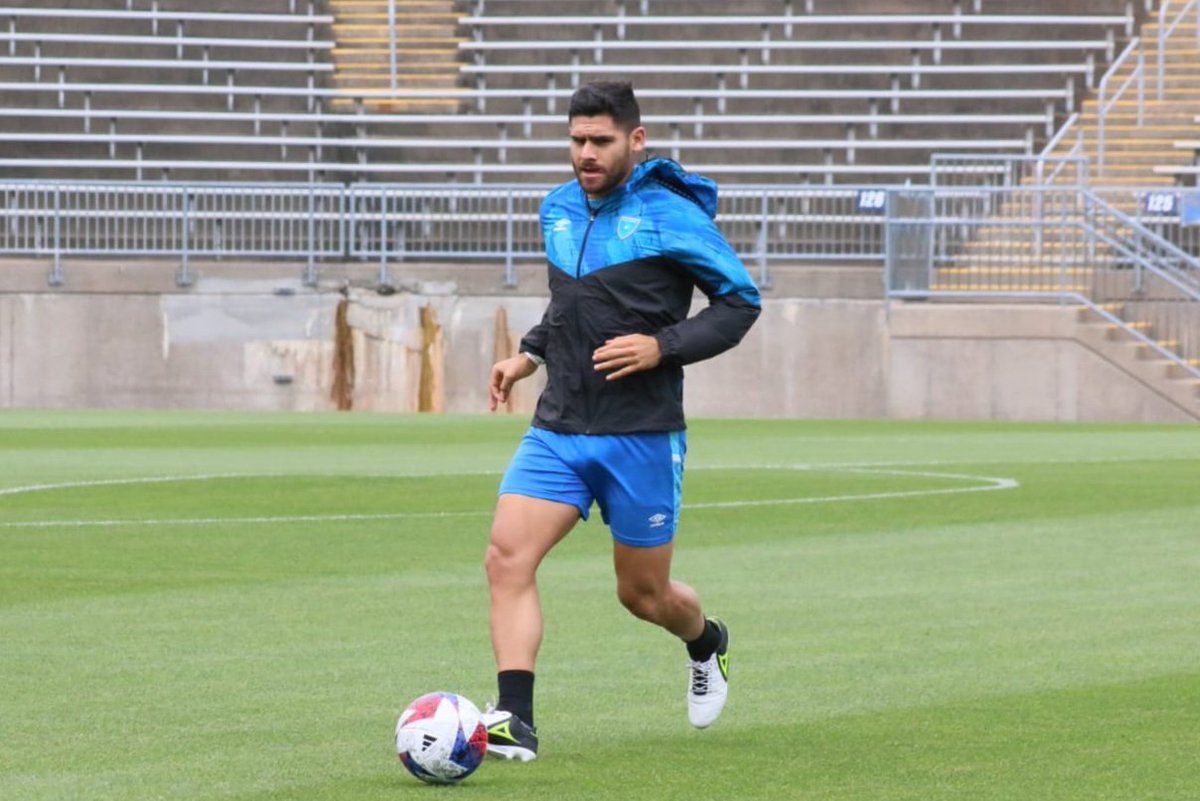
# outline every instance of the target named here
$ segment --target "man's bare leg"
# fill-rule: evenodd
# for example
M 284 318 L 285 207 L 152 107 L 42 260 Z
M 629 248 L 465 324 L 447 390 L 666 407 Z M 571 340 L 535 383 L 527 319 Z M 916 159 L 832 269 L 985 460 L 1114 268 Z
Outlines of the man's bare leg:
M 673 551 L 672 543 L 642 549 L 614 541 L 614 564 L 617 577 L 617 593 L 622 604 L 635 616 L 658 625 L 676 635 L 686 643 L 690 657 L 688 699 L 689 722 L 700 729 L 709 726 L 720 716 L 728 694 L 728 629 L 720 620 L 704 618 L 698 594 L 688 585 L 670 579 L 670 568 Z
M 489 734 L 489 752 L 511 759 L 530 760 L 536 757 L 537 740 L 533 725 L 533 682 L 536 659 L 543 635 L 543 620 L 535 573 L 546 554 L 569 533 L 581 516 L 576 506 L 514 494 L 503 494 L 498 500 L 485 562 L 490 592 L 490 629 L 498 676 L 500 694 L 497 711 L 484 715 Z

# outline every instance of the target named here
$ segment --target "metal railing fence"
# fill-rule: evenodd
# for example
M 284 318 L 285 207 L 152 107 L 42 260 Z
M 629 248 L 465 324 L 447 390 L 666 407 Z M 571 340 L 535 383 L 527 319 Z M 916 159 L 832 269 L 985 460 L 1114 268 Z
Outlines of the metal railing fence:
M 1059 185 L 994 185 L 985 180 L 974 186 L 959 184 L 893 190 L 889 195 L 888 248 L 884 279 L 889 298 L 913 298 L 1051 300 L 1085 306 L 1187 374 L 1200 378 L 1200 259 L 1145 225 L 1111 201 L 1126 202 L 1130 190 L 1104 190 L 1109 196 Z
M 1089 188 L 1083 159 L 962 157 L 936 159 L 929 186 L 899 188 L 804 186 L 737 187 L 722 192 L 718 221 L 731 243 L 765 287 L 770 285 L 770 265 L 779 262 L 884 264 L 889 297 L 969 296 L 1055 298 L 1092 307 L 1200 378 L 1200 225 L 1187 225 L 1179 215 L 1184 189 Z M 286 259 L 304 262 L 304 280 L 315 284 L 321 260 L 377 261 L 379 285 L 392 285 L 391 269 L 397 262 L 448 259 L 503 263 L 507 282 L 515 283 L 514 261 L 544 259 L 538 207 L 547 187 L 282 184 L 57 183 L 0 181 L 0 254 L 51 258 L 50 283 L 64 282 L 63 257 L 155 257 L 179 260 L 179 284 L 190 284 L 189 259 Z M 1056 182 L 1043 186 L 1029 180 L 1052 175 Z
M 1145 51 L 1140 37 L 1134 37 L 1120 55 L 1105 73 L 1099 84 L 1099 94 L 1097 102 L 1098 125 L 1097 130 L 1097 174 L 1103 175 L 1105 168 L 1107 118 L 1124 96 L 1125 92 L 1132 87 L 1136 87 L 1136 123 L 1139 127 L 1143 124 L 1145 108 Z M 1110 83 L 1120 72 L 1124 64 L 1132 56 L 1136 56 L 1134 64 L 1125 80 L 1114 89 L 1110 89 Z M 1163 77 L 1160 72 L 1158 87 L 1159 98 L 1161 99 L 1163 90 Z M 1164 44 L 1161 35 L 1159 40 L 1160 58 Z
M 190 283 L 189 259 L 296 259 L 305 262 L 305 280 L 315 282 L 321 260 L 378 261 L 380 284 L 391 284 L 390 265 L 401 261 L 455 260 L 503 262 L 507 282 L 515 282 L 514 262 L 545 258 L 537 208 L 549 187 L 350 184 L 223 184 L 0 181 L 0 255 L 52 258 L 51 284 L 64 282 L 64 257 L 156 257 L 180 259 L 179 283 Z M 863 193 L 883 198 L 880 189 L 856 187 L 738 187 L 721 191 L 718 222 L 730 242 L 765 287 L 770 284 L 770 264 L 782 261 L 880 263 L 883 256 L 883 204 L 861 204 Z
M 450 259 L 501 263 L 512 281 L 514 262 L 544 258 L 537 206 L 548 187 L 439 186 L 362 184 L 190 184 L 101 182 L 73 183 L 0 181 L 0 255 L 46 257 L 53 259 L 52 283 L 63 281 L 63 257 L 155 257 L 180 260 L 181 282 L 188 283 L 188 259 L 283 259 L 304 261 L 306 280 L 316 281 L 318 262 L 336 260 L 376 261 L 380 266 L 381 283 L 388 281 L 390 263 Z M 728 188 L 721 191 L 718 223 L 738 253 L 766 284 L 770 282 L 770 264 L 781 262 L 882 264 L 886 249 L 884 215 L 888 190 L 878 187 L 772 186 Z M 973 157 L 955 164 L 942 159 L 934 178 L 942 192 L 940 214 L 984 220 L 995 218 L 997 195 L 951 191 L 959 185 L 1011 188 L 1041 176 L 1047 191 L 1024 196 L 1008 195 L 1008 202 L 1032 203 L 1028 212 L 1044 217 L 1047 204 L 1057 209 L 1037 231 L 1044 232 L 1061 220 L 1066 198 L 1079 191 L 1081 170 L 1072 159 L 1022 159 L 1019 171 L 1005 166 L 1011 160 Z M 1179 213 L 1186 189 L 1103 187 L 1090 190 L 1093 196 L 1194 259 L 1200 255 L 1200 226 L 1184 224 Z M 947 242 L 969 238 L 968 229 L 940 233 Z M 1050 188 L 1068 194 L 1051 197 Z

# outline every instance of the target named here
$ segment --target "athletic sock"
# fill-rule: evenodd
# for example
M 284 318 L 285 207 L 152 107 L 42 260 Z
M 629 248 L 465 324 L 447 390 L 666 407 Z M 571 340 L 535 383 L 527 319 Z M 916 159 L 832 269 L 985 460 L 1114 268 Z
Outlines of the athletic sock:
M 720 630 L 712 621 L 706 619 L 704 630 L 700 636 L 694 640 L 685 642 L 691 660 L 699 662 L 706 661 L 715 653 L 720 643 Z
M 530 727 L 534 727 L 533 712 L 533 698 L 534 672 L 522 670 L 507 670 L 498 672 L 498 696 L 497 708 L 512 713 Z

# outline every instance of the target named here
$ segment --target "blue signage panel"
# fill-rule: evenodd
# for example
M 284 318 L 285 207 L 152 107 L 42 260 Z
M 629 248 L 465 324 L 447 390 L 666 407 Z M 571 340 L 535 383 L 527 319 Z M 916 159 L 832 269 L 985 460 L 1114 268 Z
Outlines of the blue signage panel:
M 857 194 L 856 205 L 859 212 L 882 214 L 886 212 L 887 200 L 887 190 L 881 189 L 860 189 Z
M 1172 191 L 1155 191 L 1147 193 L 1144 199 L 1143 213 L 1149 216 L 1176 216 L 1178 212 L 1178 195 Z
M 1195 225 L 1200 224 L 1200 191 L 1193 191 L 1183 194 L 1180 206 L 1180 215 L 1182 223 L 1186 225 Z

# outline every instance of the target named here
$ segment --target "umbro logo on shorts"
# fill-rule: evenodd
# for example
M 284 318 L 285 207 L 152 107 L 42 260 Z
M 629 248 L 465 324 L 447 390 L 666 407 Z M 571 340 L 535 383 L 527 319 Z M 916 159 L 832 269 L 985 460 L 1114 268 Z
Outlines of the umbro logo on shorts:
M 657 513 L 647 518 L 651 528 L 655 528 L 663 526 L 669 517 L 662 513 Z

